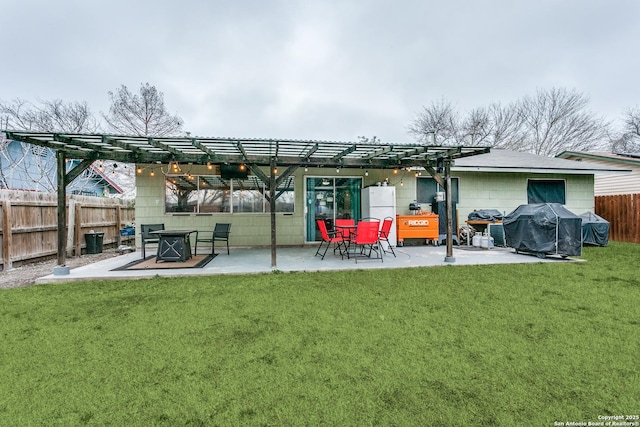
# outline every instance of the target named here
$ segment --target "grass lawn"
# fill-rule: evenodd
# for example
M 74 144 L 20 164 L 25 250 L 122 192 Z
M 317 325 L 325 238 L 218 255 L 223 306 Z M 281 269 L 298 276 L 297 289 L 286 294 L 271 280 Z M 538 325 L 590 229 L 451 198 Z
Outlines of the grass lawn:
M 558 262 L 514 265 L 448 266 L 416 269 L 222 276 L 200 278 L 105 281 L 36 286 L 0 291 L 0 426 L 56 425 L 179 426 L 215 425 L 444 426 L 552 426 L 556 422 L 597 422 L 599 415 L 640 414 L 640 245 L 611 242 L 607 248 L 584 248 L 585 263 Z

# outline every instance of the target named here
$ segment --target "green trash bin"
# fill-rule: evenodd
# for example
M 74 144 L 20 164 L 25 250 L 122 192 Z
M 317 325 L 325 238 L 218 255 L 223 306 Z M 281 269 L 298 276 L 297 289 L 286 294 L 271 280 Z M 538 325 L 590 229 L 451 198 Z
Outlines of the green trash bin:
M 86 249 L 86 254 L 95 254 L 102 253 L 103 249 L 103 242 L 104 232 L 100 232 L 96 233 L 85 233 Z

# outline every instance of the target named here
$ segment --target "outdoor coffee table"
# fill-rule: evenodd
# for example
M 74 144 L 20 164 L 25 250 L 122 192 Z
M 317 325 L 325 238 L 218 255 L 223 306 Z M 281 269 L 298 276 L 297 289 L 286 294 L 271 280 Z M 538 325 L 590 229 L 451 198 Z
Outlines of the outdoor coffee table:
M 156 262 L 161 261 L 179 261 L 183 262 L 192 257 L 190 239 L 190 234 L 195 233 L 197 230 L 157 230 L 149 233 L 159 236 L 159 240 L 156 258 Z

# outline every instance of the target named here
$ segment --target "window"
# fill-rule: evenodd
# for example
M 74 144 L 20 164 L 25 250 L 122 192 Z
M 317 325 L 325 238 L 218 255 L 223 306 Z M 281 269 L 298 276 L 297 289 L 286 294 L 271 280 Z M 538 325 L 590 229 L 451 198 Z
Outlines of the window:
M 557 179 L 559 180 L 548 179 L 529 179 L 527 186 L 527 204 L 550 203 L 555 203 L 566 204 L 566 184 L 565 180 Z
M 264 184 L 256 176 L 249 176 L 245 179 L 223 179 L 218 175 L 205 175 L 201 176 L 183 175 L 167 175 L 165 183 L 165 213 L 265 213 L 269 212 L 268 192 Z M 294 177 L 289 177 L 280 184 L 276 191 L 276 212 L 294 213 Z
M 436 195 L 436 193 L 446 191 L 432 177 L 419 177 L 417 181 L 417 190 L 416 201 L 421 204 L 429 204 L 433 203 Z M 459 191 L 458 193 L 459 182 L 459 178 L 451 178 L 452 194 L 452 203 L 459 203 Z

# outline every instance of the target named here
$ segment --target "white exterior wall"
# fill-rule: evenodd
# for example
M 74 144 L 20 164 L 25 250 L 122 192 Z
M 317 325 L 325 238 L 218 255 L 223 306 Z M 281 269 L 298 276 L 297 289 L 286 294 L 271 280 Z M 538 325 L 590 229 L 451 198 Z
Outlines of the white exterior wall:
M 595 175 L 595 195 L 598 196 L 624 194 L 635 194 L 640 193 L 640 166 L 636 166 L 628 164 L 621 164 L 617 162 L 589 160 L 587 161 L 606 166 L 626 169 L 630 169 L 631 173 L 604 174 L 604 173 Z M 587 160 L 582 160 L 586 162 Z

